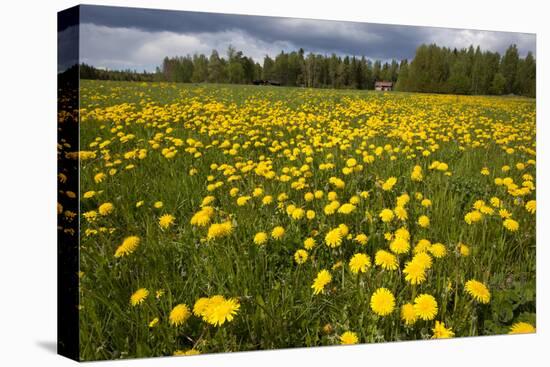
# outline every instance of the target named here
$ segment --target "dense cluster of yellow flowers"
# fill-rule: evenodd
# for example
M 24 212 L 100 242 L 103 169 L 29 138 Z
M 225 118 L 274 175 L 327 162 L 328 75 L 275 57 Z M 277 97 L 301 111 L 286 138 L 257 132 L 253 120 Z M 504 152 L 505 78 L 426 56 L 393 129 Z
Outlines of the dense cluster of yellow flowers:
M 216 328 L 242 322 L 242 331 L 261 324 L 254 317 L 273 322 L 271 313 L 286 303 L 264 305 L 259 299 L 275 300 L 266 295 L 278 287 L 294 287 L 295 303 L 325 324 L 337 325 L 337 331 L 326 337 L 331 343 L 354 344 L 365 340 L 366 331 L 399 339 L 419 337 L 447 338 L 471 333 L 471 320 L 455 319 L 454 315 L 475 315 L 475 307 L 491 307 L 492 292 L 502 288 L 504 276 L 494 277 L 498 261 L 514 261 L 512 254 L 499 260 L 491 252 L 523 249 L 534 243 L 535 191 L 535 113 L 532 105 L 521 100 L 474 97 L 399 95 L 393 98 L 345 93 L 329 98 L 327 91 L 294 91 L 294 100 L 250 90 L 240 101 L 230 91 L 197 87 L 178 90 L 171 84 L 146 84 L 131 102 L 121 100 L 124 90 L 112 89 L 110 94 L 88 90 L 89 105 L 81 110 L 82 129 L 93 131 L 83 142 L 79 155 L 83 174 L 82 217 L 87 236 L 84 249 L 101 247 L 119 269 L 134 269 L 143 278 L 129 290 L 131 310 L 143 311 L 153 297 L 140 284 L 158 282 L 154 267 L 145 276 L 138 260 L 152 255 L 175 259 L 173 267 L 158 269 L 161 278 L 173 271 L 191 285 L 193 276 L 203 278 L 201 292 L 173 288 L 161 281 L 172 301 L 163 305 L 163 314 L 150 314 L 143 322 L 152 330 L 160 325 L 197 327 L 189 320 Z M 173 345 L 174 354 L 185 355 L 208 351 L 208 340 L 188 345 Z M 534 326 L 517 322 L 509 332 L 534 332 Z M 184 329 L 190 339 L 211 334 L 198 329 Z M 147 90 L 167 96 L 177 90 L 177 97 L 156 101 Z M 117 194 L 117 187 L 130 187 L 128 197 Z M 201 297 L 205 291 L 233 295 Z M 338 316 L 327 314 L 329 308 L 340 309 Z M 192 261 L 205 266 L 188 269 Z M 164 251 L 174 244 L 179 251 Z M 175 298 L 187 303 L 171 305 Z M 378 326 L 367 328 L 364 320 Z M 163 262 L 151 259 L 153 267 Z

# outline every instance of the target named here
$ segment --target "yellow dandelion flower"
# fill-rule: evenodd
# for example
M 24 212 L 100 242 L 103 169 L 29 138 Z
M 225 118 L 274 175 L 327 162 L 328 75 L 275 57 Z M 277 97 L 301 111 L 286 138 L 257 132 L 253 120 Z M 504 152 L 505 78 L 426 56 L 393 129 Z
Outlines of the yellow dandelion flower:
M 395 177 L 389 177 L 382 185 L 382 189 L 385 191 L 390 191 L 394 186 L 397 182 L 397 178 Z
M 100 214 L 103 216 L 105 216 L 113 212 L 114 210 L 114 205 L 111 203 L 107 202 L 100 205 L 98 209 L 99 214 Z
M 503 226 L 509 231 L 514 232 L 518 230 L 519 228 L 519 223 L 516 221 L 512 219 L 505 219 L 503 223 Z
M 345 331 L 340 337 L 340 343 L 343 345 L 348 345 L 357 344 L 358 342 L 358 337 L 356 333 L 349 331 Z
M 154 208 L 159 209 L 163 207 L 163 203 L 162 201 L 158 201 L 153 204 Z
M 231 234 L 233 230 L 233 226 L 231 222 L 232 221 L 224 221 L 226 222 L 219 223 L 215 223 L 210 226 L 208 230 L 207 237 L 208 240 L 210 240 L 218 238 L 227 236 Z
M 272 231 L 271 235 L 275 240 L 279 240 L 280 239 L 284 236 L 285 232 L 285 229 L 281 226 L 276 226 Z
M 424 252 L 420 252 L 416 254 L 415 254 L 412 259 L 411 261 L 416 263 L 418 264 L 426 270 L 431 268 L 432 266 L 432 258 L 428 253 Z
M 300 249 L 296 251 L 294 255 L 294 258 L 297 264 L 302 264 L 306 262 L 308 258 L 308 252 L 302 249 Z
M 437 314 L 438 310 L 438 306 L 437 302 L 433 296 L 428 294 L 421 294 L 415 298 L 414 303 L 414 307 L 415 313 L 417 317 L 423 320 L 433 320 Z
M 435 258 L 441 258 L 445 256 L 446 256 L 447 252 L 445 245 L 444 245 L 440 243 L 436 243 L 432 245 L 431 245 L 428 250 Z
M 232 321 L 237 312 L 240 308 L 240 304 L 238 300 L 234 298 L 226 299 L 222 297 L 221 302 L 210 302 L 205 312 L 205 317 L 206 321 L 212 325 L 216 326 L 220 326 L 227 322 Z
M 387 223 L 393 220 L 394 216 L 394 212 L 390 209 L 386 209 L 388 208 L 384 209 L 380 212 L 379 216 L 382 220 L 383 222 Z
M 413 260 L 407 263 L 403 271 L 405 275 L 405 280 L 409 282 L 410 284 L 415 285 L 419 284 L 425 281 L 426 277 L 425 268 L 422 263 Z
M 171 325 L 176 326 L 176 327 L 184 324 L 190 316 L 191 314 L 187 305 L 185 304 L 178 304 L 178 305 L 174 307 L 170 313 L 169 317 L 169 321 Z
M 435 324 L 434 328 L 432 329 L 433 333 L 432 339 L 439 339 L 450 338 L 454 337 L 454 333 L 451 328 L 446 328 L 444 322 L 436 321 Z
M 315 296 L 316 295 L 320 293 L 324 293 L 325 289 L 325 286 L 332 281 L 332 277 L 328 270 L 322 269 L 317 275 L 311 287 L 314 291 Z
M 305 240 L 304 241 L 304 247 L 306 250 L 310 250 L 314 248 L 316 244 L 316 242 L 314 238 L 313 238 L 310 237 Z
M 162 229 L 166 229 L 169 227 L 174 224 L 175 218 L 174 216 L 169 214 L 164 214 L 166 215 L 162 215 L 159 219 L 159 225 Z
M 350 270 L 351 270 L 353 274 L 358 274 L 360 272 L 365 273 L 370 266 L 371 266 L 371 262 L 370 258 L 367 254 L 361 253 L 357 253 L 350 259 L 349 264 Z
M 536 200 L 529 200 L 525 205 L 526 210 L 531 214 L 535 214 L 536 210 Z
M 385 316 L 390 314 L 394 310 L 395 304 L 395 298 L 391 291 L 386 288 L 379 288 L 372 294 L 370 302 L 370 306 L 374 313 L 380 316 Z
M 431 246 L 432 245 L 430 241 L 426 239 L 420 239 L 415 246 L 415 247 L 413 251 L 415 254 L 423 252 L 427 252 Z
M 429 227 L 430 223 L 430 220 L 428 216 L 424 215 L 423 215 L 418 218 L 418 223 L 422 228 L 426 228 Z
M 333 248 L 339 247 L 342 243 L 342 238 L 343 236 L 341 231 L 340 228 L 335 228 L 337 229 L 333 229 L 326 234 L 325 239 L 325 244 L 330 247 Z
M 263 232 L 259 232 L 255 234 L 253 241 L 255 244 L 260 246 L 266 243 L 268 239 L 268 237 L 267 233 Z
M 150 321 L 148 325 L 150 329 L 151 328 L 152 328 L 156 326 L 159 322 L 159 318 L 157 317 L 156 317 Z
M 354 239 L 355 241 L 364 246 L 365 245 L 368 243 L 368 236 L 362 233 L 359 233 Z
M 184 356 L 199 355 L 200 353 L 200 351 L 193 348 L 185 351 L 183 350 L 178 350 L 174 351 L 173 355 L 176 356 Z
M 378 250 L 375 255 L 375 263 L 376 265 L 381 267 L 385 270 L 395 270 L 398 268 L 398 264 L 396 256 L 391 253 L 384 250 Z
M 470 250 L 468 246 L 462 243 L 459 243 L 458 248 L 459 248 L 459 252 L 462 256 L 466 257 L 470 255 Z
M 396 237 L 390 244 L 390 249 L 393 253 L 397 254 L 401 254 L 408 253 L 410 249 L 410 245 L 408 240 L 401 237 Z
M 465 283 L 465 289 L 467 293 L 471 296 L 477 301 L 481 303 L 485 304 L 489 303 L 491 297 L 490 292 L 486 286 L 482 283 L 474 279 L 471 279 Z
M 114 256 L 118 258 L 119 257 L 127 256 L 128 255 L 134 252 L 138 246 L 140 242 L 140 238 L 136 236 L 129 236 L 123 240 L 123 242 L 117 249 Z
M 140 288 L 137 290 L 131 295 L 130 300 L 131 305 L 135 307 L 136 306 L 141 305 L 145 300 L 149 294 L 149 291 L 145 288 Z
M 402 206 L 397 206 L 394 210 L 395 215 L 398 219 L 403 221 L 408 219 L 408 214 L 406 209 Z
M 402 322 L 403 320 L 405 324 L 405 325 L 410 326 L 414 324 L 416 322 L 417 318 L 414 308 L 414 307 L 411 303 L 407 303 L 403 305 L 402 305 L 400 314 Z
M 517 322 L 512 325 L 510 329 L 509 334 L 517 334 L 534 333 L 536 332 L 536 328 L 532 325 L 528 323 L 524 322 Z

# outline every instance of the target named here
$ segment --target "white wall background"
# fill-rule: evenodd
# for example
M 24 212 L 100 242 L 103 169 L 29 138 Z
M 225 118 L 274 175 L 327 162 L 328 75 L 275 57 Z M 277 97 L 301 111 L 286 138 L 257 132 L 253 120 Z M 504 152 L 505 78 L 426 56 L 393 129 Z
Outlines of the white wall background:
M 78 3 L 74 1 L 61 0 L 49 1 L 8 0 L 3 3 L 0 13 L 1 40 L 0 51 L 0 226 L 0 366 L 67 366 L 74 363 L 55 354 L 56 323 L 56 222 L 56 12 Z M 520 0 L 513 1 L 497 0 L 424 1 L 418 0 L 364 1 L 341 0 L 323 1 L 276 0 L 270 1 L 246 0 L 126 0 L 104 1 L 96 0 L 95 4 L 310 18 L 527 32 L 537 33 L 537 80 L 538 176 L 538 234 L 537 238 L 538 280 L 537 335 L 466 338 L 444 341 L 391 343 L 385 344 L 224 354 L 193 357 L 147 359 L 122 362 L 103 362 L 101 366 L 208 366 L 316 365 L 321 366 L 353 365 L 461 366 L 468 364 L 495 366 L 548 365 L 549 325 L 549 232 L 548 219 L 549 165 L 545 142 L 550 141 L 549 128 L 549 23 L 544 1 Z

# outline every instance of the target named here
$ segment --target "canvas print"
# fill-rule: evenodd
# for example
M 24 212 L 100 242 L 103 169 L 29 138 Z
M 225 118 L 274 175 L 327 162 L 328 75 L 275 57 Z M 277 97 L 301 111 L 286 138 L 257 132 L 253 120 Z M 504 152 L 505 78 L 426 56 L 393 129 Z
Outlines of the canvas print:
M 214 353 L 528 333 L 536 331 L 536 41 L 535 34 L 303 19 L 82 5 L 59 12 L 58 116 L 59 354 L 84 361 Z

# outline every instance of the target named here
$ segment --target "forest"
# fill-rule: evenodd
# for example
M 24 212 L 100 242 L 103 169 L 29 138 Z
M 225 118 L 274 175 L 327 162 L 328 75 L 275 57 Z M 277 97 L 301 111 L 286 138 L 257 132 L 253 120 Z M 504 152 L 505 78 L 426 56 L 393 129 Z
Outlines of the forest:
M 485 95 L 497 95 L 510 94 L 536 97 L 536 59 L 530 51 L 525 57 L 521 57 L 516 45 L 510 45 L 503 55 L 472 46 L 461 49 L 442 47 L 434 44 L 418 46 L 413 60 L 371 60 L 364 56 L 342 56 L 334 53 L 330 55 L 307 53 L 302 49 L 290 52 L 282 51 L 274 57 L 266 55 L 261 64 L 250 57 L 230 46 L 223 57 L 216 49 L 208 56 L 201 54 L 171 57 L 165 57 L 160 66 L 153 72 L 125 70 L 103 70 L 84 64 L 80 65 L 80 78 L 85 79 L 132 81 L 163 81 L 189 83 L 215 83 L 250 84 L 255 80 L 273 80 L 284 86 L 294 86 L 314 88 L 355 89 L 374 89 L 374 83 L 381 80 L 394 82 L 397 91 L 454 94 Z

